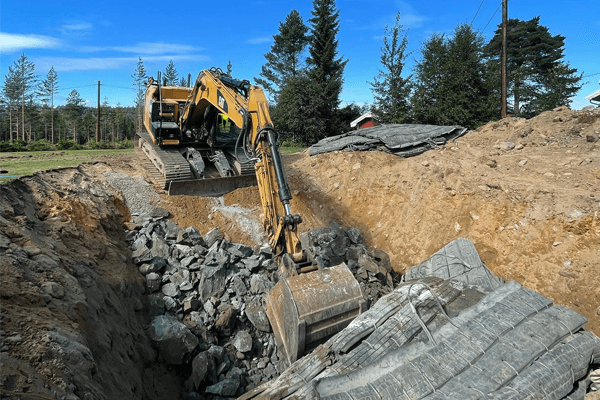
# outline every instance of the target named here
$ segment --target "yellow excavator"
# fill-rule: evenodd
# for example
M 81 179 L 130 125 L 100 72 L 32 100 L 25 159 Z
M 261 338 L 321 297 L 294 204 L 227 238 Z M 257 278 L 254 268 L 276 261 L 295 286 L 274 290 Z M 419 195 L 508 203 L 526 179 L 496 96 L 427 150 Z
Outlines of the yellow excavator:
M 302 220 L 300 216 L 292 213 L 290 206 L 291 195 L 278 144 L 278 137 L 270 117 L 268 102 L 262 89 L 244 81 L 234 79 L 220 70 L 214 68 L 200 72 L 192 88 L 160 85 L 160 74 L 157 80 L 149 79 L 144 110 L 144 124 L 146 131 L 136 136 L 135 147 L 159 183 L 172 194 L 219 195 L 254 183 L 258 185 L 264 216 L 263 224 L 271 248 L 279 263 L 279 281 L 264 299 L 266 311 L 285 365 L 289 365 L 310 349 L 347 326 L 355 317 L 366 309 L 359 284 L 345 264 L 322 269 L 311 258 L 311 252 L 303 251 L 298 227 Z

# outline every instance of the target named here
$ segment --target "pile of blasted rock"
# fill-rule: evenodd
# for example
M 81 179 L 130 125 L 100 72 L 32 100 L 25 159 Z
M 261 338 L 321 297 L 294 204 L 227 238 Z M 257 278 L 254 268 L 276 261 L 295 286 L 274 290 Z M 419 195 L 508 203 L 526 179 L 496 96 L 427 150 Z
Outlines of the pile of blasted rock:
M 253 248 L 225 240 L 221 231 L 216 228 L 202 236 L 196 228 L 181 229 L 163 216 L 134 215 L 126 239 L 132 250 L 132 259 L 146 279 L 147 309 L 151 319 L 147 332 L 157 348 L 159 355 L 166 363 L 190 367 L 190 376 L 186 383 L 190 398 L 206 398 L 212 395 L 227 397 L 236 396 L 264 381 L 278 375 L 278 362 L 273 335 L 262 302 L 262 297 L 276 282 L 275 272 L 277 268 L 269 247 Z
M 146 279 L 147 311 L 151 319 L 147 332 L 157 349 L 159 356 L 168 364 L 183 366 L 182 370 L 190 371 L 185 385 L 189 392 L 189 399 L 217 396 L 226 397 L 238 396 L 279 375 L 281 371 L 274 337 L 261 299 L 278 282 L 278 268 L 269 246 L 254 248 L 226 240 L 218 227 L 203 235 L 194 227 L 180 228 L 167 218 L 168 213 L 153 210 L 151 214 L 135 214 L 125 237 L 132 251 L 132 259 Z M 303 245 L 321 266 L 327 267 L 346 262 L 359 281 L 365 298 L 373 302 L 393 288 L 389 258 L 385 253 L 377 251 L 369 253 L 363 244 L 360 232 L 353 228 L 344 229 L 333 222 L 329 226 L 302 235 Z
M 393 271 L 388 254 L 381 250 L 377 249 L 368 250 L 364 244 L 364 240 L 361 233 L 358 229 L 351 227 L 344 229 L 333 220 L 327 227 L 318 228 L 312 231 L 301 233 L 301 245 L 320 267 L 331 267 L 345 262 L 359 283 L 364 299 L 370 304 L 374 304 L 379 298 L 393 290 L 395 282 L 399 281 L 399 276 Z

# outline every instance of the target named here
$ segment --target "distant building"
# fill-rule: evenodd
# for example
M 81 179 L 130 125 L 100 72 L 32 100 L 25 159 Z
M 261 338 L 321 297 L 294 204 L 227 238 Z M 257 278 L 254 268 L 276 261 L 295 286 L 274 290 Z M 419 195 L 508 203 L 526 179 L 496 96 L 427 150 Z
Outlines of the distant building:
M 586 100 L 587 99 L 593 104 L 597 106 L 599 106 L 600 104 L 600 90 L 597 91 L 590 95 L 586 96 Z
M 378 125 L 379 123 L 377 115 L 369 111 L 368 111 L 350 123 L 351 128 L 355 129 L 359 129 L 371 127 Z

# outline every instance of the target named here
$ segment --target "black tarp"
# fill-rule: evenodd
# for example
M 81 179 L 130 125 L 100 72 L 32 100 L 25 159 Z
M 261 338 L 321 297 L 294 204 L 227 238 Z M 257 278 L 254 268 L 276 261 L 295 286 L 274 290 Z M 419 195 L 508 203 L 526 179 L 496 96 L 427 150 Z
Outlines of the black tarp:
M 310 156 L 335 151 L 357 151 L 382 150 L 403 157 L 408 157 L 420 154 L 435 147 L 443 145 L 450 140 L 454 140 L 467 132 L 466 128 L 459 126 L 444 126 L 413 124 L 387 124 L 358 130 L 323 139 L 311 147 Z

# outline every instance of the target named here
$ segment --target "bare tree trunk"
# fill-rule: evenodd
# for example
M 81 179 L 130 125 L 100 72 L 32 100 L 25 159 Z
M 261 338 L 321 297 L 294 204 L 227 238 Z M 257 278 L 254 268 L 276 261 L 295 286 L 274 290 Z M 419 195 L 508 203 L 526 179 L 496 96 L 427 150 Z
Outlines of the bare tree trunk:
M 520 113 L 520 105 L 519 90 L 519 86 L 515 81 L 514 90 L 514 108 L 513 112 L 516 118 L 517 117 L 518 117 Z
M 53 98 L 54 94 L 52 94 L 51 105 L 51 128 L 52 144 L 54 144 L 54 113 L 53 102 Z
M 9 132 L 11 145 L 14 141 L 13 137 L 12 114 L 12 109 L 9 108 Z
M 22 98 L 21 111 L 22 119 L 21 124 L 22 140 L 25 140 L 25 127 L 24 120 L 25 122 L 24 116 L 25 102 L 24 95 Z

